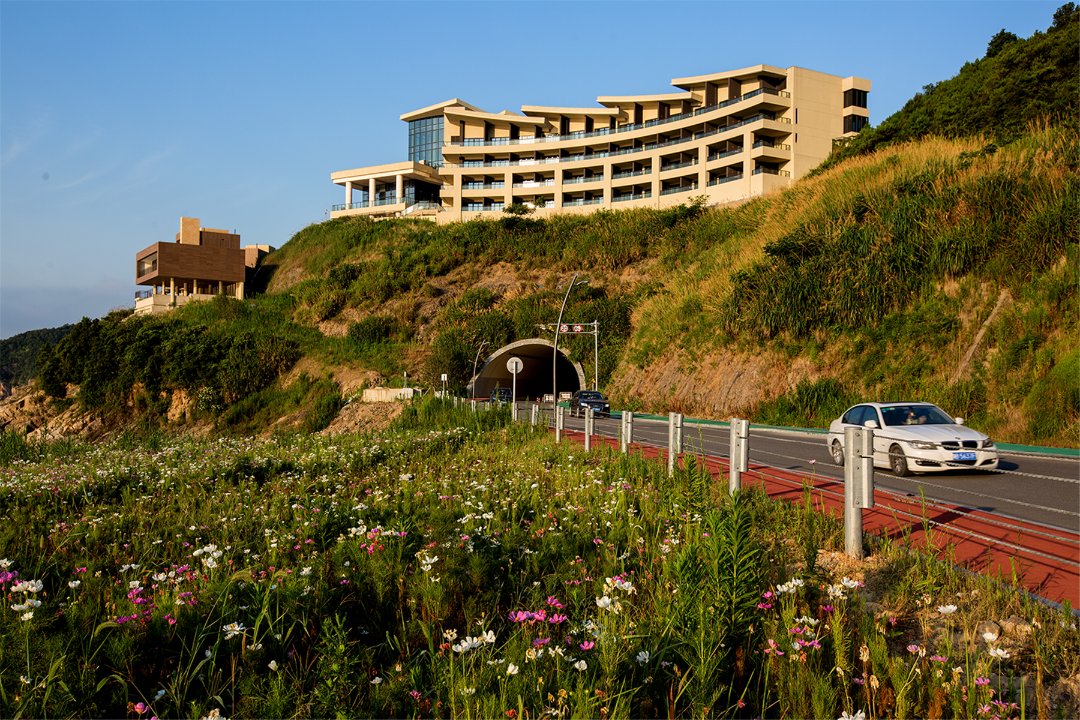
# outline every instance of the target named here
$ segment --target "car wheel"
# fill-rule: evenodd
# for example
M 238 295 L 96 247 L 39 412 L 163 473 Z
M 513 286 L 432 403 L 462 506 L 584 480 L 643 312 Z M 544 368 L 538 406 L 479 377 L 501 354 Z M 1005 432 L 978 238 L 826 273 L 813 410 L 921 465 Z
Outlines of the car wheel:
M 830 447 L 830 453 L 833 463 L 838 466 L 844 466 L 844 452 L 839 440 L 834 440 Z
M 904 477 L 910 474 L 908 463 L 903 451 L 899 446 L 894 444 L 890 447 L 889 452 L 890 467 L 894 475 L 898 477 Z

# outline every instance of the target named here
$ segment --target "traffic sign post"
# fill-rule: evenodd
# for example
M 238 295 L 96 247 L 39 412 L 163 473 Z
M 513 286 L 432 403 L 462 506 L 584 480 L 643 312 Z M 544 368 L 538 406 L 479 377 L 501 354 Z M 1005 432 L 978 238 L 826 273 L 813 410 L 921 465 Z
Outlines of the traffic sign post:
M 520 358 L 516 357 L 510 357 L 506 364 L 507 369 L 512 375 L 512 418 L 515 422 L 517 419 L 516 388 L 516 381 L 518 373 L 522 370 L 523 364 Z

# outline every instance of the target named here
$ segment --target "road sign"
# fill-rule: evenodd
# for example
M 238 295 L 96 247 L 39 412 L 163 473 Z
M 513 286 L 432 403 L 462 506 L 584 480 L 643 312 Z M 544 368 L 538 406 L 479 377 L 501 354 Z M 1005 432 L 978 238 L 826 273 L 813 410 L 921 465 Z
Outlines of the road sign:
M 440 378 L 443 383 L 447 382 L 448 378 L 447 374 L 446 373 L 442 373 Z
M 560 326 L 560 332 L 565 333 L 569 332 L 569 325 L 564 324 Z
M 512 357 L 508 359 L 506 364 L 507 370 L 512 374 L 516 375 L 522 370 L 523 364 L 520 358 Z
M 575 324 L 573 327 L 573 332 L 575 333 L 579 333 L 583 332 L 583 326 L 579 324 Z

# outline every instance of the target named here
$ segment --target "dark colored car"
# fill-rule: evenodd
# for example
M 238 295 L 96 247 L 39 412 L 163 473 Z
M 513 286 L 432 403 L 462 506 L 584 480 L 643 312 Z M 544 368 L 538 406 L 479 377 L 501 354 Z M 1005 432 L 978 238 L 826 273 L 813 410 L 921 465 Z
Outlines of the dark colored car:
M 493 404 L 511 403 L 513 399 L 512 396 L 512 390 L 509 388 L 498 387 L 493 390 L 489 400 Z
M 571 413 L 575 416 L 584 416 L 586 408 L 592 408 L 595 415 L 610 416 L 610 403 L 601 392 L 594 390 L 580 390 L 573 394 L 570 401 L 570 405 Z

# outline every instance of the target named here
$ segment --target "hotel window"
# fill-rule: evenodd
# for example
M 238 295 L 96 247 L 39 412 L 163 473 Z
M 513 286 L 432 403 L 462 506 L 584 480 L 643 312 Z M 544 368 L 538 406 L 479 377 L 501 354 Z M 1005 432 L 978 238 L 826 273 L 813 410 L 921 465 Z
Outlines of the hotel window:
M 860 131 L 869 124 L 868 118 L 855 115 L 849 115 L 844 117 L 844 133 L 856 133 Z
M 432 167 L 441 167 L 443 163 L 442 149 L 443 139 L 443 116 L 438 116 L 409 122 L 408 159 L 414 162 L 422 162 Z
M 852 89 L 844 92 L 844 107 L 856 106 L 855 107 L 867 108 L 868 96 L 868 91 Z

